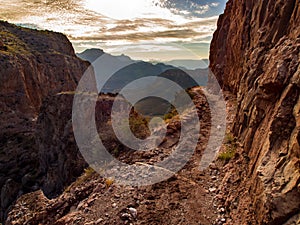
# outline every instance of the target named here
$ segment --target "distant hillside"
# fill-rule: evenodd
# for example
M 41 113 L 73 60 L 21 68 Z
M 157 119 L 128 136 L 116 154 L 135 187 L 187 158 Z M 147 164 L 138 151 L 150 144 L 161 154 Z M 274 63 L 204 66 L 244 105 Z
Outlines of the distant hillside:
M 80 53 L 75 54 L 80 58 L 84 60 L 89 61 L 91 63 L 95 61 L 98 58 L 104 54 L 108 55 L 115 59 L 117 59 L 124 62 L 124 61 L 131 62 L 136 62 L 133 60 L 128 56 L 124 55 L 116 56 L 110 55 L 104 52 L 102 49 L 92 48 L 93 49 L 88 49 Z
M 75 54 L 78 56 L 78 57 L 82 59 L 90 62 L 91 63 L 93 62 L 102 55 L 104 54 L 104 51 L 100 49 L 92 48 L 94 49 L 88 49 L 83 52 Z
M 204 86 L 206 85 L 208 73 L 208 68 L 204 69 L 188 70 L 184 68 L 178 68 L 174 66 L 161 63 L 153 64 L 148 62 L 140 61 L 135 61 L 126 55 L 114 56 L 106 53 L 100 49 L 88 49 L 83 52 L 77 54 L 77 56 L 92 63 L 98 58 L 105 55 L 106 58 L 110 63 L 112 65 L 124 62 L 131 65 L 127 66 L 118 71 L 109 79 L 101 90 L 101 92 L 108 93 L 116 93 L 120 91 L 123 87 L 137 79 L 150 76 L 160 76 L 169 70 L 167 78 L 181 85 L 184 80 L 185 83 L 183 88 L 187 88 L 195 86 L 195 82 L 187 85 L 185 76 L 183 78 L 183 74 L 187 75 L 194 79 L 199 85 Z M 96 81 L 100 82 L 101 78 L 99 76 Z M 148 87 L 152 84 L 146 84 Z M 171 77 L 174 75 L 172 79 Z

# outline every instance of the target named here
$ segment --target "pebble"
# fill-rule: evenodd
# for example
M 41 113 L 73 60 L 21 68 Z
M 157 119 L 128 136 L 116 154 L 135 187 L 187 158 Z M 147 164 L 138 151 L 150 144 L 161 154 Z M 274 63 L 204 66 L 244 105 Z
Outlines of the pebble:
M 99 224 L 104 221 L 102 218 L 100 218 L 94 223 Z
M 137 210 L 134 208 L 130 207 L 128 210 L 129 210 L 131 214 L 135 219 L 137 216 Z
M 218 168 L 215 163 L 211 163 L 209 166 L 210 169 L 213 170 L 217 170 Z
M 223 198 L 224 197 L 220 194 L 219 194 L 215 196 L 216 198 L 217 199 L 222 200 Z
M 212 176 L 211 179 L 213 180 L 217 180 L 217 176 Z
M 113 203 L 112 206 L 114 208 L 116 208 L 117 204 L 115 203 Z
M 120 198 L 121 196 L 119 194 L 115 194 L 114 197 L 116 198 Z
M 127 213 L 123 213 L 122 215 L 121 213 L 121 218 L 124 220 L 132 218 L 131 217 L 131 215 Z
M 89 223 L 85 223 L 85 225 L 94 225 L 96 223 L 92 222 L 87 222 Z
M 213 170 L 212 174 L 213 176 L 217 176 L 218 175 L 218 171 L 217 170 Z
M 83 206 L 85 203 L 84 202 L 80 202 L 77 207 L 76 209 L 79 210 L 77 209 L 83 208 Z
M 211 192 L 211 193 L 216 191 L 218 189 L 214 188 L 209 188 L 209 192 Z

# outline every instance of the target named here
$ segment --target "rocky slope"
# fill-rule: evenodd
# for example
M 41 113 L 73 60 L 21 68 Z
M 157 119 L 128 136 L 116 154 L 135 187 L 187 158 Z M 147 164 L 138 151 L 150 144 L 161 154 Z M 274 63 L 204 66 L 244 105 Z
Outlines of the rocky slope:
M 65 36 L 61 34 L 47 31 L 40 31 L 23 28 L 0 21 L 0 127 L 0 159 L 1 219 L 5 217 L 7 209 L 15 199 L 23 193 L 37 189 L 41 186 L 47 189 L 50 185 L 39 179 L 50 174 L 49 170 L 53 166 L 51 158 L 42 152 L 50 152 L 56 148 L 64 149 L 69 147 L 58 145 L 46 146 L 46 143 L 41 144 L 40 140 L 44 138 L 49 142 L 58 142 L 65 138 L 59 131 L 69 124 L 67 123 L 71 117 L 70 110 L 72 99 L 62 96 L 56 96 L 59 92 L 74 90 L 81 76 L 89 64 L 77 58 L 71 44 Z M 59 116 L 61 124 L 50 123 Z M 69 112 L 63 111 L 65 105 L 69 105 Z M 59 159 L 60 166 L 64 166 L 64 159 Z M 52 181 L 58 178 L 57 173 Z M 72 151 L 77 151 L 72 146 Z M 56 191 L 62 188 L 59 186 Z M 49 122 L 46 126 L 45 121 Z
M 237 147 L 235 158 L 224 168 L 225 176 L 219 189 L 223 197 L 222 204 L 224 204 L 234 224 L 300 224 L 300 146 L 300 97 L 300 68 L 299 64 L 300 44 L 300 7 L 299 0 L 273 0 L 265 1 L 243 0 L 229 0 L 224 14 L 220 16 L 217 30 L 214 35 L 211 46 L 210 68 L 221 84 L 223 89 L 229 91 L 237 97 L 235 121 L 231 131 L 237 139 Z
M 110 178 L 102 178 L 90 168 L 86 169 L 83 175 L 73 183 L 58 197 L 50 200 L 40 191 L 27 194 L 20 197 L 10 212 L 6 224 L 13 225 L 30 224 L 34 225 L 43 224 L 55 225 L 66 224 L 84 224 L 88 225 L 105 224 L 184 224 L 223 224 L 226 220 L 224 216 L 224 209 L 214 207 L 213 200 L 217 185 L 220 181 L 219 172 L 215 166 L 204 172 L 199 171 L 199 161 L 207 143 L 210 127 L 210 119 L 209 108 L 200 88 L 192 89 L 201 124 L 201 132 L 198 145 L 193 156 L 186 166 L 177 174 L 163 182 L 143 187 L 135 187 L 118 185 Z M 168 122 L 166 137 L 162 144 L 152 151 L 136 151 L 118 148 L 119 152 L 114 154 L 123 162 L 133 164 L 145 163 L 150 169 L 155 170 L 155 166 L 150 166 L 169 155 L 173 148 L 178 143 L 180 134 L 180 124 L 178 116 L 174 116 Z M 111 99 L 115 97 L 102 95 L 100 102 L 108 112 L 111 107 Z M 185 114 L 181 119 L 187 121 L 191 119 L 189 114 Z M 107 115 L 97 115 L 101 118 Z

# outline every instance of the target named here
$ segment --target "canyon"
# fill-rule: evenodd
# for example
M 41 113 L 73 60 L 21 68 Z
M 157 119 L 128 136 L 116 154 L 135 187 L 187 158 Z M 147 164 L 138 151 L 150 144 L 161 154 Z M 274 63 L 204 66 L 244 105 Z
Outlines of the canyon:
M 210 71 L 207 88 L 215 98 L 222 92 L 226 101 L 227 121 L 226 134 L 219 153 L 206 170 L 200 170 L 198 164 L 205 151 L 212 124 L 210 115 L 211 109 L 201 88 L 195 87 L 188 89 L 196 107 L 201 125 L 198 144 L 193 156 L 183 169 L 167 180 L 153 185 L 142 187 L 120 186 L 110 179 L 102 177 L 89 167 L 81 155 L 75 141 L 72 125 L 72 107 L 74 92 L 81 77 L 91 64 L 77 57 L 70 42 L 63 34 L 47 31 L 31 30 L 0 21 L 0 151 L 1 220 L 7 225 L 36 224 L 181 224 L 208 224 L 295 225 L 300 223 L 300 55 L 300 0 L 273 0 L 265 1 L 243 0 L 228 0 L 224 14 L 220 15 L 210 48 Z M 115 94 L 100 94 L 98 98 L 96 109 L 96 122 L 108 132 L 101 135 L 109 151 L 123 162 L 134 164 L 149 163 L 150 169 L 152 164 L 168 156 L 181 136 L 180 118 L 172 114 L 167 121 L 167 133 L 165 139 L 155 150 L 147 152 L 132 151 L 118 142 L 109 127 L 109 113 L 115 98 Z M 141 124 L 148 124 L 134 112 L 132 117 Z M 214 77 L 218 80 L 223 92 L 213 83 Z M 190 121 L 188 112 L 182 119 Z M 173 73 L 169 70 L 165 75 L 169 78 Z

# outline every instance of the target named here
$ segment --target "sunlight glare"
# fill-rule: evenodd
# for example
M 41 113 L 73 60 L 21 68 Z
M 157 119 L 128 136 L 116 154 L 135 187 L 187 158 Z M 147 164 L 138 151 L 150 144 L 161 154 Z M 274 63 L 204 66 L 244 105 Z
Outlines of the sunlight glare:
M 85 0 L 84 6 L 85 8 L 96 12 L 110 18 L 118 20 L 126 20 L 124 19 L 132 20 L 138 18 L 153 18 L 170 19 L 179 22 L 185 22 L 185 20 L 182 16 L 175 15 L 168 10 L 169 9 L 159 7 L 154 4 L 153 0 L 126 0 L 128 1 L 120 0 Z

